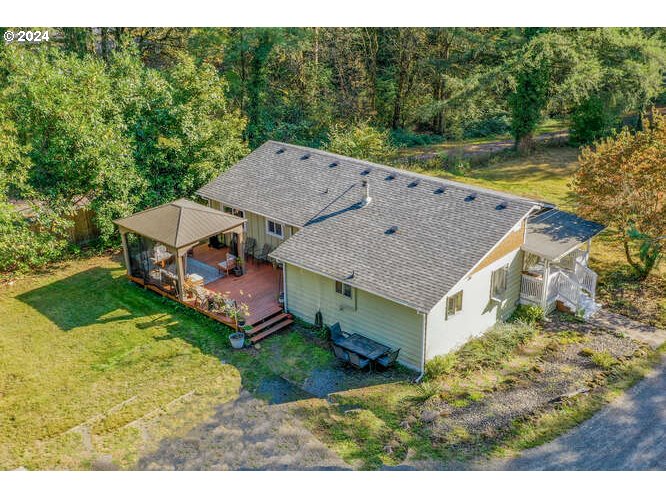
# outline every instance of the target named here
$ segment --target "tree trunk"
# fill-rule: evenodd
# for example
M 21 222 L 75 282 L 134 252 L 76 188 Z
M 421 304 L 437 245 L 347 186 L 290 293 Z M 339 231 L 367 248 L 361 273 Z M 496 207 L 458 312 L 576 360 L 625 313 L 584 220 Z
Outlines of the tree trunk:
M 534 139 L 532 133 L 528 133 L 522 137 L 517 140 L 516 145 L 516 150 L 521 154 L 527 154 L 533 151 L 535 144 Z

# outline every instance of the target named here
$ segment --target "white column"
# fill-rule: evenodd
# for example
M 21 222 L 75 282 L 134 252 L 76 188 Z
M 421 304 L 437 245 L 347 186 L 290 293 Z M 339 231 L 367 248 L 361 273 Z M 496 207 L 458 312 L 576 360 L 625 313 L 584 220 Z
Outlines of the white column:
M 120 232 L 125 264 L 128 277 L 131 276 L 131 268 L 129 251 L 127 241 L 127 232 L 124 228 L 120 228 Z

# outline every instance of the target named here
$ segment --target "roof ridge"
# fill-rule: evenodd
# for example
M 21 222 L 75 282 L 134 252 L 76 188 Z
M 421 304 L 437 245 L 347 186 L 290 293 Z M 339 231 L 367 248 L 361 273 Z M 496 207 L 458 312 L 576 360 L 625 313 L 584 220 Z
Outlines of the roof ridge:
M 510 200 L 518 200 L 544 206 L 552 206 L 552 204 L 545 201 L 532 199 L 493 189 L 473 185 L 448 179 L 444 179 L 430 175 L 423 174 L 391 166 L 360 159 L 347 156 L 320 149 L 294 144 L 272 140 L 268 140 L 262 146 L 270 143 L 282 146 L 295 148 L 315 154 L 325 155 L 336 159 L 355 163 L 360 165 L 383 169 L 390 172 L 417 179 L 426 180 L 446 186 L 454 186 L 464 190 L 473 191 L 496 196 Z

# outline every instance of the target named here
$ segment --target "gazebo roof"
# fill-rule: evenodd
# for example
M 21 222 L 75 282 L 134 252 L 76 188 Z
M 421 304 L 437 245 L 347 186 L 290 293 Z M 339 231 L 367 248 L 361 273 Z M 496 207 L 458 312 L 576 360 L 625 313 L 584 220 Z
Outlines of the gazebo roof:
M 245 219 L 182 198 L 114 221 L 120 227 L 175 248 L 179 248 L 187 246 L 217 234 L 231 230 L 243 224 Z

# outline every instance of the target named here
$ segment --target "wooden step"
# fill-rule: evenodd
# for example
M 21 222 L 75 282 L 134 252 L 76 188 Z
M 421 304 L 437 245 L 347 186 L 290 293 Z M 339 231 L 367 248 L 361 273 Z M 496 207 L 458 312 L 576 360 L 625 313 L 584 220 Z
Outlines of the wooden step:
M 263 321 L 277 314 L 282 313 L 282 307 L 276 303 L 269 308 L 263 308 L 260 310 L 254 310 L 253 308 L 250 318 L 247 322 L 249 325 L 253 326 L 259 325 Z
M 278 322 L 288 318 L 292 318 L 290 314 L 282 313 L 273 316 L 269 318 L 263 322 L 257 324 L 250 330 L 246 332 L 246 336 L 252 336 L 259 333 L 263 330 L 277 323 Z
M 294 322 L 292 318 L 288 318 L 276 324 L 272 327 L 263 331 L 262 332 L 251 337 L 250 340 L 253 344 L 258 342 L 270 335 L 283 329 L 290 325 Z

